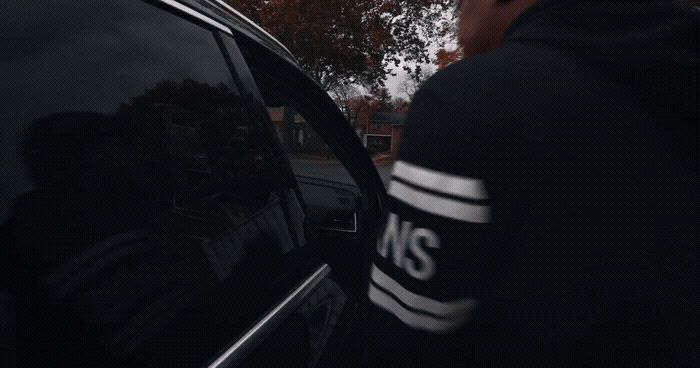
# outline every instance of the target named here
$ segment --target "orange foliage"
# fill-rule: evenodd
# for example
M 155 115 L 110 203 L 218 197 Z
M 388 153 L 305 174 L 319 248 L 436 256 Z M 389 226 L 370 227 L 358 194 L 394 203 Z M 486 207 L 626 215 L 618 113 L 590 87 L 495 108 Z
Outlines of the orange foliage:
M 402 60 L 427 63 L 431 60 L 424 37 L 440 37 L 441 28 L 434 26 L 443 10 L 450 7 L 452 0 L 224 0 L 263 27 L 290 49 L 304 68 L 328 90 L 347 83 L 368 86 L 381 86 L 389 71 L 389 65 Z
M 463 54 L 461 49 L 449 50 L 443 49 L 439 49 L 436 54 L 436 63 L 438 67 L 438 70 L 442 69 L 451 64 L 462 59 Z

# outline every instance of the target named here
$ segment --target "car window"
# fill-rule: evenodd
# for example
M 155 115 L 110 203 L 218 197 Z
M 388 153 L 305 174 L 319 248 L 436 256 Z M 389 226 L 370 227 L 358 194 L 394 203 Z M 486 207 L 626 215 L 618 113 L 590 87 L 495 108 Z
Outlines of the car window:
M 268 110 L 276 131 L 288 156 L 296 177 L 307 177 L 327 180 L 355 186 L 355 182 L 343 165 L 323 139 L 314 129 L 305 116 L 295 109 L 292 101 L 278 103 L 271 96 L 271 91 L 263 91 L 268 97 Z
M 346 261 L 351 257 L 339 257 L 361 248 L 359 239 L 365 234 L 362 221 L 364 214 L 363 195 L 355 180 L 366 180 L 364 176 L 352 177 L 362 170 L 362 157 L 357 157 L 349 152 L 365 153 L 360 142 L 347 124 L 330 98 L 308 77 L 267 50 L 242 36 L 237 38 L 241 53 L 238 62 L 243 64 L 244 78 L 252 77 L 250 83 L 264 119 L 270 123 L 270 131 L 283 150 L 293 172 L 298 189 L 295 193 L 303 204 L 303 211 L 289 211 L 295 222 L 303 222 L 313 246 L 314 256 L 327 264 L 334 271 L 333 278 L 324 279 L 319 289 L 310 294 L 276 329 L 274 333 L 263 340 L 243 362 L 242 366 L 297 367 L 325 366 L 324 360 L 332 356 L 337 343 L 336 339 L 344 333 L 335 328 L 340 327 L 341 314 L 346 318 L 353 313 L 354 305 L 345 291 L 351 283 L 346 279 L 337 277 L 336 270 L 346 270 L 356 267 L 356 263 Z M 371 161 L 367 158 L 365 168 L 371 168 Z M 341 262 L 347 264 L 345 269 L 338 267 Z M 341 143 L 354 139 L 358 140 L 349 144 Z
M 262 83 L 261 92 L 267 105 L 267 109 L 279 139 L 287 155 L 308 211 L 308 220 L 312 228 L 323 231 L 354 233 L 358 232 L 358 213 L 361 207 L 361 194 L 354 179 L 326 142 L 312 126 L 326 123 L 319 120 L 320 107 L 302 103 L 303 100 L 280 85 L 273 89 Z
M 49 339 L 56 344 L 31 346 L 37 358 L 66 354 L 70 363 L 110 361 L 162 365 L 168 362 L 202 364 L 254 321 L 270 305 L 263 295 L 276 273 L 267 271 L 297 245 L 279 201 L 285 191 L 278 176 L 280 159 L 274 156 L 270 140 L 261 138 L 263 129 L 249 116 L 213 30 L 144 1 L 36 1 L 16 19 L 4 19 L 2 110 L 5 114 L 2 138 L 2 202 L 1 225 L 3 280 L 12 273 L 29 274 L 34 283 L 13 286 L 35 297 L 29 307 L 40 313 L 44 301 L 57 307 L 32 316 L 33 338 Z M 3 289 L 3 310 L 17 310 L 17 294 Z

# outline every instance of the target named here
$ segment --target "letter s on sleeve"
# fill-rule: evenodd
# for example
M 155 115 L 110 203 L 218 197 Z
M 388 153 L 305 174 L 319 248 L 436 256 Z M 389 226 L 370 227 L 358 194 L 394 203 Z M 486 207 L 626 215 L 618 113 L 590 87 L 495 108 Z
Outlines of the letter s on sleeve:
M 436 233 L 431 230 L 422 228 L 418 228 L 413 231 L 410 238 L 409 248 L 412 254 L 414 255 L 418 262 L 414 262 L 411 258 L 406 258 L 405 263 L 405 269 L 408 274 L 417 279 L 424 280 L 429 280 L 435 275 L 435 262 L 429 254 L 423 249 L 422 244 L 430 248 L 436 249 L 440 249 L 440 240 Z

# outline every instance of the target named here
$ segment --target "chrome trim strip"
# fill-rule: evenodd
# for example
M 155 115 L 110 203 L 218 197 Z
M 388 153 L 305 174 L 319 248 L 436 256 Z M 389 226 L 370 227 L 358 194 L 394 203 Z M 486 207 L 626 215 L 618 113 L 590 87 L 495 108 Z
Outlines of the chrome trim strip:
M 330 272 L 330 268 L 327 264 L 323 264 L 281 302 L 276 306 L 261 319 L 247 332 L 212 363 L 207 367 L 212 368 L 219 368 L 228 367 L 245 359 L 250 352 L 261 343 L 263 339 L 286 319 L 319 284 Z
M 159 0 L 160 2 L 177 9 L 185 13 L 205 22 L 210 25 L 215 27 L 224 32 L 232 36 L 232 32 L 230 28 L 215 20 L 209 17 L 198 12 L 191 8 L 184 5 L 173 0 Z
M 217 3 L 233 13 L 268 37 L 284 50 L 285 50 L 292 59 L 295 60 L 294 56 L 288 48 L 268 32 L 238 11 L 226 3 L 222 0 L 215 0 Z

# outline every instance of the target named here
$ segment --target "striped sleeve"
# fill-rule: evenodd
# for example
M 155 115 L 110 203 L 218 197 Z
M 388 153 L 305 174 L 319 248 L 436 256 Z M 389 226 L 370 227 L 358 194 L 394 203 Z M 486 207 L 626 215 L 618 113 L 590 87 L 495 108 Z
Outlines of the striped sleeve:
M 479 134 L 465 134 L 463 116 L 456 113 L 459 109 L 428 91 L 423 91 L 416 96 L 407 119 L 398 158 L 394 165 L 388 189 L 388 212 L 377 238 L 377 249 L 371 269 L 368 290 L 369 300 L 380 313 L 388 314 L 410 329 L 437 334 L 452 333 L 467 324 L 476 309 L 486 283 L 486 265 L 491 255 L 489 234 L 491 219 L 491 199 L 484 176 L 481 172 L 483 152 L 478 152 L 474 149 L 484 146 Z M 465 147 L 473 151 L 466 155 Z
M 388 193 L 392 197 L 424 212 L 443 217 L 471 223 L 490 223 L 490 207 L 484 203 L 489 199 L 484 184 L 481 180 L 442 173 L 402 161 L 397 161 L 394 167 Z

